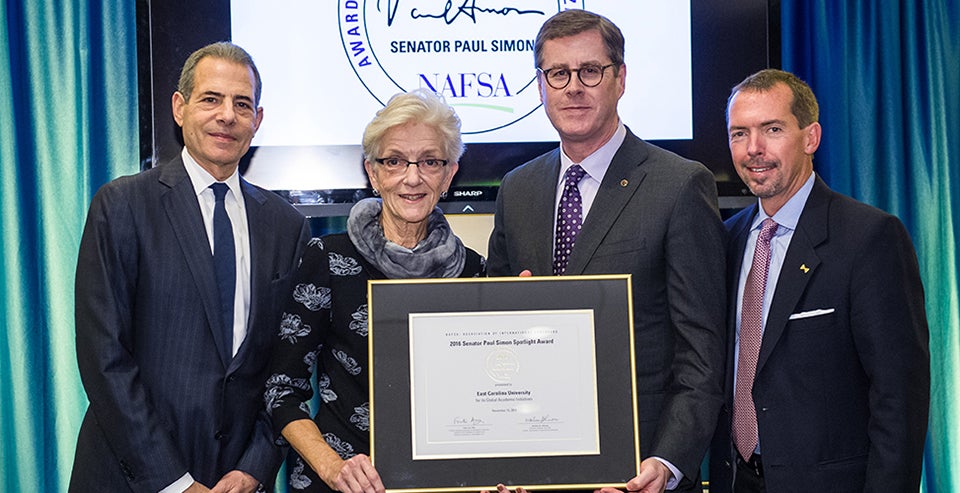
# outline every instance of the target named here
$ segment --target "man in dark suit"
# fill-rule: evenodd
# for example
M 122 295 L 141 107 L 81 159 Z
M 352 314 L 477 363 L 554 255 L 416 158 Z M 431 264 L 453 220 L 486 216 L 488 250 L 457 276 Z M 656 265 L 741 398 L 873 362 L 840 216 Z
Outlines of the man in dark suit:
M 691 490 L 699 487 L 699 466 L 706 451 L 722 399 L 722 354 L 715 349 L 723 345 L 724 309 L 724 266 L 722 232 L 713 175 L 704 167 L 640 140 L 618 119 L 617 104 L 624 92 L 627 69 L 623 62 L 623 36 L 609 19 L 581 10 L 567 10 L 552 17 L 542 26 L 534 45 L 541 101 L 560 138 L 560 148 L 543 155 L 506 174 L 500 186 L 487 266 L 489 275 L 514 276 L 525 270 L 534 275 L 632 273 L 637 388 L 642 462 L 639 475 L 627 485 L 633 491 Z M 575 216 L 568 230 L 568 216 Z
M 730 151 L 739 175 L 760 200 L 728 220 L 728 292 L 730 299 L 726 400 L 711 452 L 710 491 L 828 492 L 917 492 L 919 487 L 929 401 L 929 352 L 923 293 L 916 256 L 906 229 L 896 217 L 832 191 L 813 171 L 813 156 L 821 140 L 817 101 L 809 87 L 791 73 L 771 69 L 755 73 L 733 88 L 727 110 Z
M 261 404 L 268 362 L 283 296 L 291 291 L 289 283 L 309 234 L 305 218 L 276 195 L 245 182 L 237 172 L 239 160 L 247 150 L 261 120 L 259 75 L 248 53 L 233 44 L 219 42 L 196 51 L 186 62 L 172 103 L 175 119 L 182 128 L 185 148 L 179 157 L 158 167 L 109 182 L 94 196 L 81 242 L 76 279 L 76 341 L 80 373 L 90 404 L 79 433 L 70 491 L 177 491 L 253 491 L 260 485 L 271 489 L 281 458 Z

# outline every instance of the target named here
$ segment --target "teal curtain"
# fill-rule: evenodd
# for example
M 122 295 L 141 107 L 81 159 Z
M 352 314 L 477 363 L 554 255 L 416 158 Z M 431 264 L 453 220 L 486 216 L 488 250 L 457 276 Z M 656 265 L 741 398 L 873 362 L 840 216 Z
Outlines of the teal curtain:
M 824 137 L 815 159 L 816 170 L 832 188 L 899 216 L 912 234 L 918 255 L 925 288 L 931 352 L 931 404 L 922 490 L 935 493 L 960 491 L 960 314 L 957 239 L 960 226 L 960 3 L 955 0 L 802 0 L 782 2 L 783 67 L 809 82 L 819 99 Z
M 103 0 L 46 1 L 0 0 L 0 491 L 66 491 L 77 434 L 86 403 L 76 364 L 73 318 L 74 272 L 82 227 L 92 193 L 108 179 L 138 170 L 135 2 Z

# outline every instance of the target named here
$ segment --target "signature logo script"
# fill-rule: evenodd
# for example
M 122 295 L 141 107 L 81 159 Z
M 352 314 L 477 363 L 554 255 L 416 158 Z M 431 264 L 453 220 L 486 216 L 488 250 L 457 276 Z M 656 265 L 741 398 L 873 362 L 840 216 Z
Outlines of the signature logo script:
M 513 7 L 486 8 L 477 6 L 477 0 L 462 0 L 459 6 L 455 6 L 453 0 L 448 0 L 440 13 L 421 13 L 416 7 L 410 11 L 411 19 L 443 19 L 448 26 L 454 22 L 462 15 L 476 23 L 478 14 L 489 14 L 505 16 L 509 14 L 525 15 L 527 14 L 544 15 L 544 11 L 534 10 L 523 10 Z M 399 8 L 400 0 L 387 0 L 387 26 L 392 25 Z M 377 10 L 381 11 L 380 0 L 378 0 Z

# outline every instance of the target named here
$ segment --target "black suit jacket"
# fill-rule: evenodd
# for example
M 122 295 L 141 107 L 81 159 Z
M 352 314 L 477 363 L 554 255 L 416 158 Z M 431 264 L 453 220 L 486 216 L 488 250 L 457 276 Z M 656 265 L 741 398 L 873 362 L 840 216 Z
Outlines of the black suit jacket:
M 629 132 L 610 164 L 570 256 L 566 274 L 632 274 L 632 282 L 641 455 L 662 457 L 678 467 L 685 477 L 683 488 L 698 486 L 699 467 L 707 448 L 721 402 L 724 316 L 724 277 L 723 232 L 719 216 L 713 175 L 701 165 L 642 141 Z M 494 228 L 489 242 L 488 275 L 513 276 L 528 268 L 535 275 L 552 275 L 553 221 L 560 160 L 558 149 L 543 155 L 506 174 L 498 194 Z
M 918 490 L 929 403 L 929 352 L 923 293 L 916 256 L 908 234 L 898 218 L 832 191 L 817 177 L 785 256 L 764 330 L 753 390 L 766 484 L 768 492 L 854 491 L 914 492 Z M 727 359 L 726 401 L 711 452 L 710 492 L 731 492 L 735 453 L 730 435 L 734 378 L 733 365 L 736 324 L 737 287 L 749 230 L 758 209 L 755 204 L 726 221 L 729 232 L 728 285 L 730 307 Z
M 240 468 L 271 488 L 281 459 L 263 410 L 262 395 L 283 296 L 291 291 L 290 281 L 310 232 L 303 216 L 277 196 L 241 180 L 249 228 L 251 263 L 251 300 L 247 334 L 237 354 L 229 360 L 228 342 L 224 340 L 212 256 L 196 195 L 180 157 L 161 166 L 105 184 L 93 199 L 81 243 L 76 276 L 76 345 L 81 376 L 90 404 L 81 426 L 70 487 L 70 491 L 159 491 L 187 473 L 211 488 L 226 472 Z

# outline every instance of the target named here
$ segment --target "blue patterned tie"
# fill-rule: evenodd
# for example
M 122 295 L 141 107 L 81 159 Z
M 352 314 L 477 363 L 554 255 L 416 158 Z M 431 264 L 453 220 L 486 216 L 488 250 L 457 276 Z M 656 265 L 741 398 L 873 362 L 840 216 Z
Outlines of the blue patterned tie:
M 218 287 L 220 292 L 219 296 L 224 327 L 224 337 L 227 347 L 227 354 L 232 357 L 234 309 L 234 302 L 236 282 L 236 268 L 235 245 L 231 221 L 226 211 L 224 199 L 229 187 L 224 183 L 218 183 L 210 185 L 216 199 L 213 218 L 214 242 L 214 263 Z
M 586 173 L 580 165 L 574 164 L 565 172 L 565 183 L 558 209 L 555 236 L 554 262 L 553 267 L 554 275 L 563 275 L 568 263 L 568 259 L 582 224 L 582 204 L 581 197 L 578 187 L 578 183 Z

